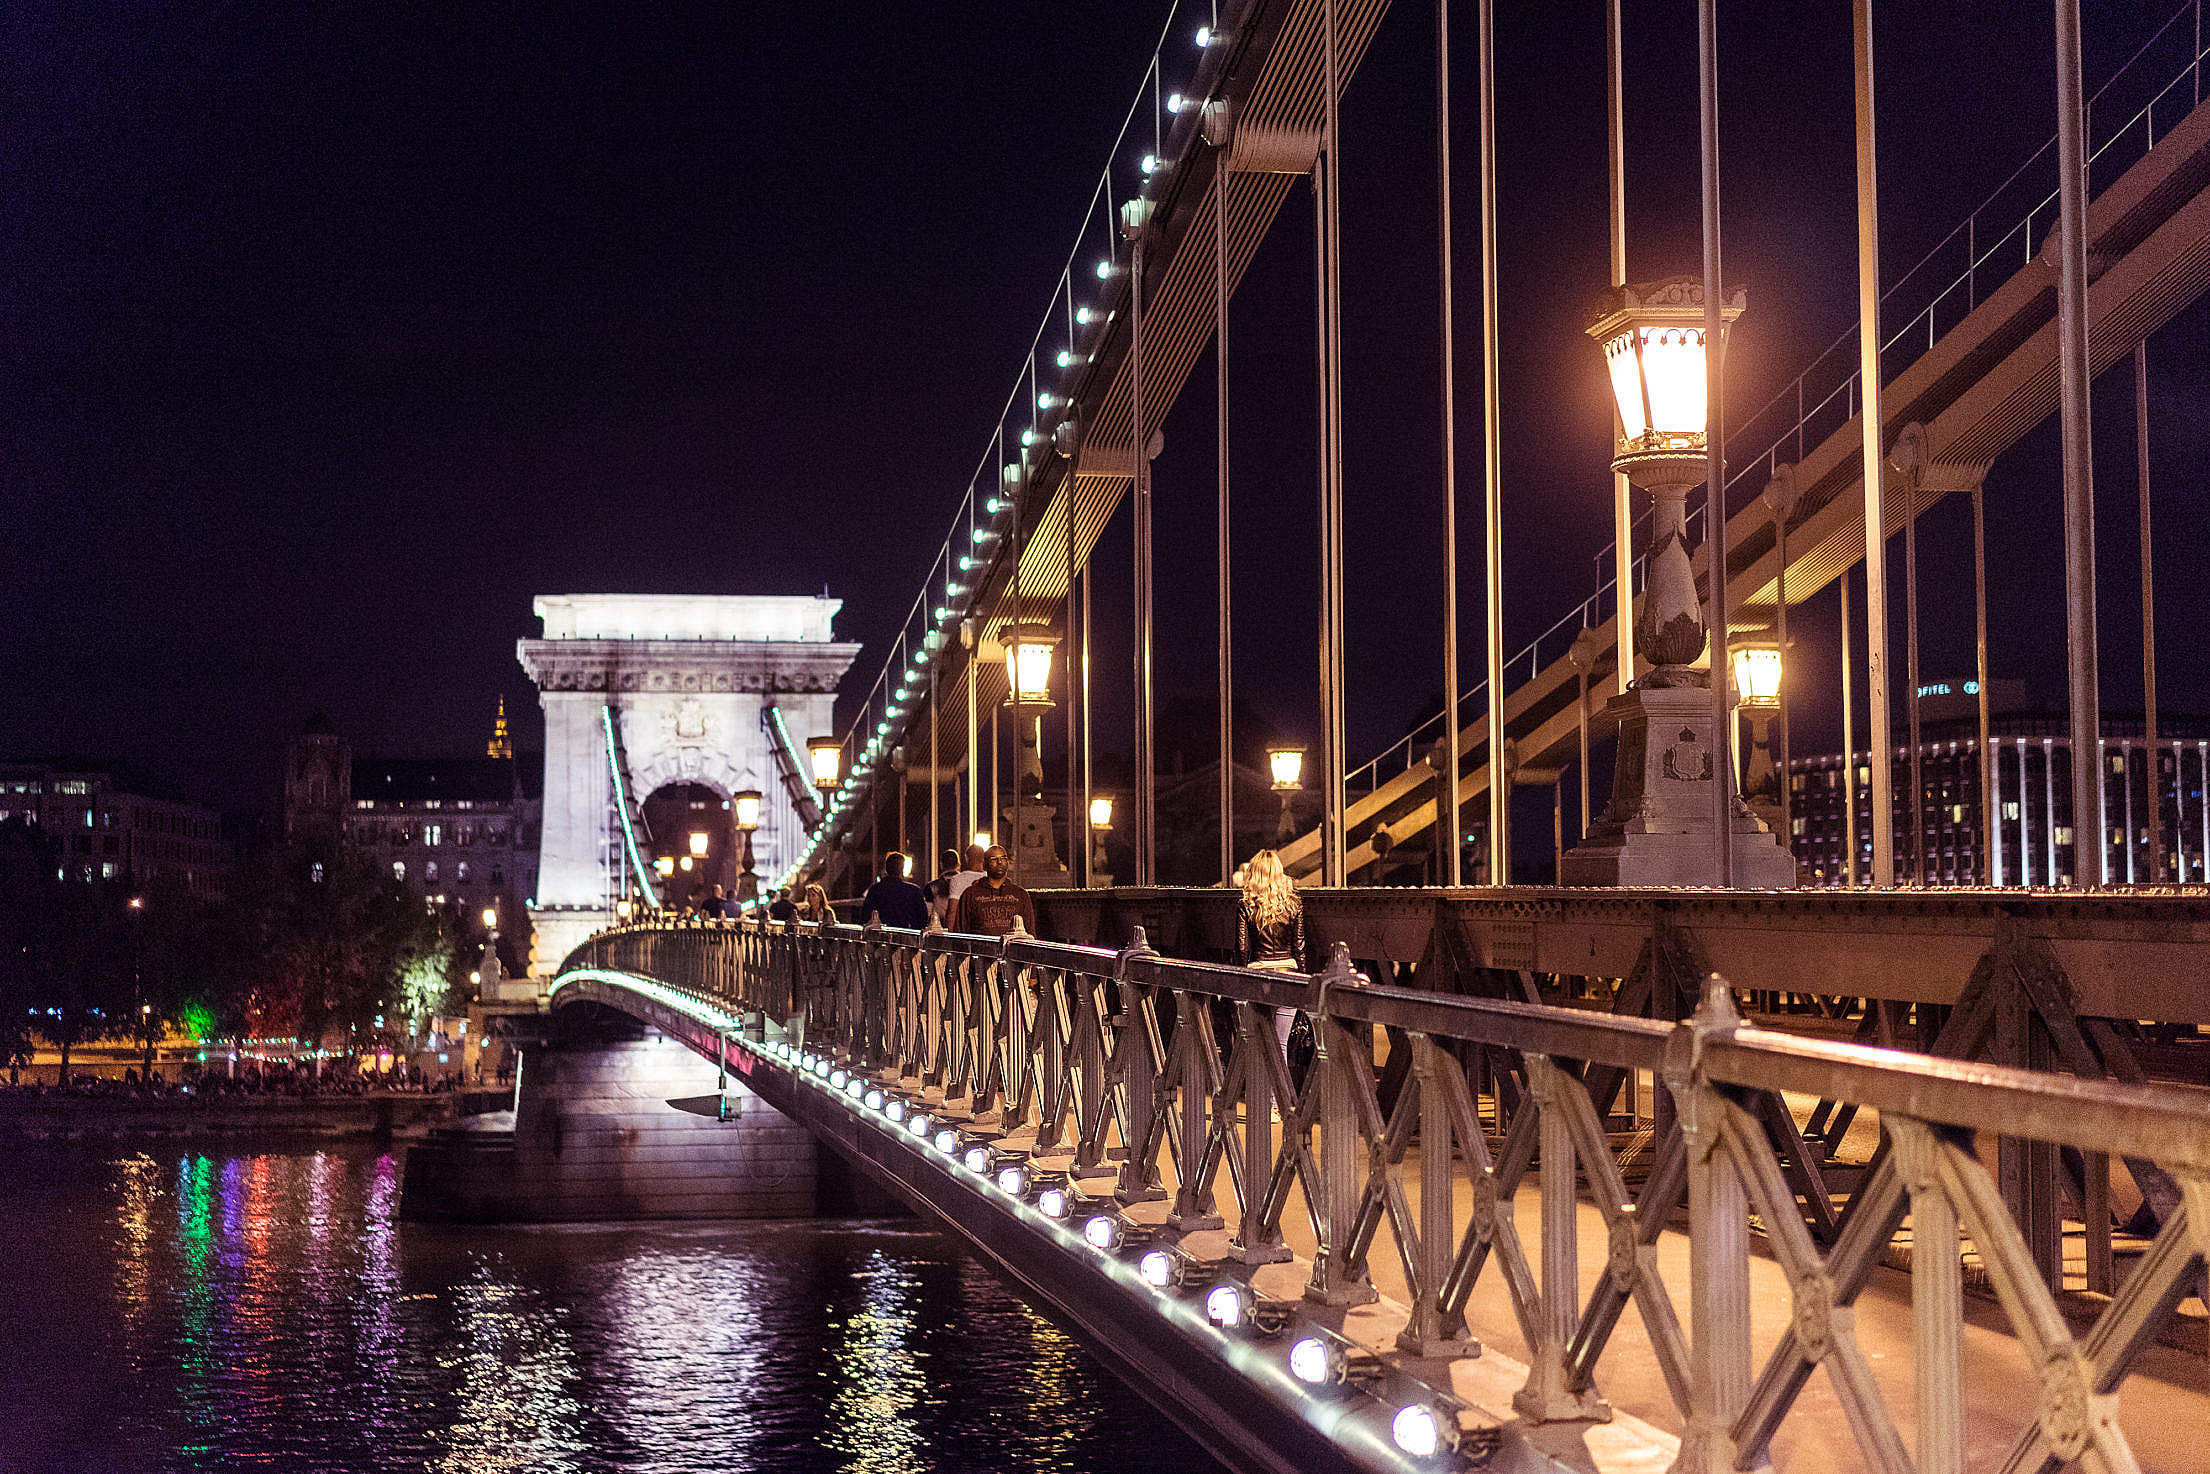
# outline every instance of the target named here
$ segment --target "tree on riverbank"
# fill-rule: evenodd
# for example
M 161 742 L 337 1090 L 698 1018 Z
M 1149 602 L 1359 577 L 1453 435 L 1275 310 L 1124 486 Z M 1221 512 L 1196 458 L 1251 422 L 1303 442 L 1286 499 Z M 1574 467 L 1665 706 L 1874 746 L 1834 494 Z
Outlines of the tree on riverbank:
M 315 1042 L 332 1030 L 371 1030 L 377 1015 L 399 1011 L 405 1000 L 407 979 L 423 970 L 448 971 L 454 948 L 442 921 L 365 855 L 339 848 L 294 847 L 233 878 L 234 930 L 241 947 L 222 1022 L 247 1037 L 292 1037 Z

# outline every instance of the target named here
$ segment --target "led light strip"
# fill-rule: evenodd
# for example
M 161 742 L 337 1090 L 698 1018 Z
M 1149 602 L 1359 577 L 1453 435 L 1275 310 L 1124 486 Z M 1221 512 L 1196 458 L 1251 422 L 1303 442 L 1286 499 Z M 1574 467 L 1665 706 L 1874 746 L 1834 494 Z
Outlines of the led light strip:
M 660 902 L 640 855 L 628 811 L 628 801 L 622 771 L 617 757 L 613 705 L 607 704 L 602 709 L 605 742 L 615 801 L 627 852 L 649 907 L 659 910 Z

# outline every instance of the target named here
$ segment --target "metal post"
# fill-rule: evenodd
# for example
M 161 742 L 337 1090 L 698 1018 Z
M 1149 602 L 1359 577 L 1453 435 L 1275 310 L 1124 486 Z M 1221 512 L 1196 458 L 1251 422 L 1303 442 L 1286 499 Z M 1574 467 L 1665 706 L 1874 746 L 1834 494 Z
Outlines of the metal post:
M 2068 673 L 2075 843 L 2075 885 L 2097 885 L 2107 881 L 2108 857 L 2101 770 L 2095 561 L 2086 267 L 2086 172 L 2078 0 L 2055 0 L 2060 220 L 2059 303 L 2060 351 L 2060 419 L 2062 434 Z M 2083 864 L 2079 836 L 2093 836 L 2093 869 Z
M 1609 0 L 1606 19 L 1608 182 L 1611 283 L 1615 288 L 1625 285 L 1626 275 L 1622 30 L 1620 0 Z M 1616 470 L 1613 476 L 1616 692 L 1626 694 L 1634 676 L 1633 642 L 1632 523 L 1628 478 Z M 1614 405 L 1615 445 L 1621 428 Z
M 1990 737 L 1990 707 L 1987 626 L 1984 506 L 1984 481 L 1974 481 L 1971 492 L 1975 584 L 1977 723 L 1985 876 L 1988 885 L 2001 885 L 2001 846 L 1999 820 L 2000 786 L 1996 753 Z
M 1323 0 L 1323 122 L 1321 146 L 1314 166 L 1316 189 L 1321 419 L 1321 512 L 1322 554 L 1320 635 L 1322 714 L 1323 884 L 1339 886 L 1346 882 L 1345 722 L 1342 683 L 1344 662 L 1343 537 L 1338 143 L 1339 88 L 1335 0 Z
M 1917 568 L 1915 527 L 1919 504 L 1919 479 L 1915 473 L 1905 480 L 1904 489 L 1909 500 L 1904 524 L 1906 576 L 1906 707 L 1911 789 L 1910 812 L 1913 885 L 1929 885 L 1925 838 L 1926 810 L 1919 698 L 1921 675 L 1919 660 Z
M 1219 741 L 1220 873 L 1223 886 L 1231 881 L 1235 864 L 1234 821 L 1232 586 L 1229 415 L 1229 335 L 1225 208 L 1232 175 L 1224 148 L 1217 156 L 1214 189 L 1216 408 L 1217 460 L 1217 585 Z
M 980 766 L 978 701 L 979 632 L 972 618 L 962 624 L 962 642 L 967 649 L 966 682 L 967 770 L 964 835 L 960 838 L 963 851 L 979 828 L 979 788 Z
M 1840 641 L 1842 748 L 1842 782 L 1845 840 L 1844 884 L 1852 889 L 1857 885 L 1859 849 L 1856 826 L 1856 769 L 1854 747 L 1854 728 L 1849 570 L 1845 569 L 1837 581 L 1840 603 Z
M 1702 234 L 1707 392 L 1707 569 L 1710 603 L 1710 684 L 1713 706 L 1713 817 L 1720 886 L 1733 886 L 1733 813 L 1736 801 L 1730 741 L 1720 739 L 1732 729 L 1727 672 L 1729 634 L 1723 413 L 1724 343 L 1721 264 L 1716 35 L 1716 0 L 1698 0 Z
M 1861 411 L 1865 531 L 1867 692 L 1873 831 L 1872 886 L 1892 886 L 1895 881 L 1893 835 L 1892 752 L 1888 690 L 1884 504 L 1885 442 L 1882 369 L 1880 364 L 1879 265 L 1871 0 L 1853 0 Z M 1852 865 L 1856 852 L 1852 833 Z
M 2145 710 L 2145 739 L 2148 755 L 2148 841 L 2151 883 L 2160 883 L 2164 880 L 2163 831 L 2161 819 L 2161 766 L 2158 742 L 2158 695 L 2154 617 L 2154 582 L 2151 531 L 2151 487 L 2148 432 L 2148 395 L 2146 338 L 2135 343 L 2134 375 L 2141 581 L 2141 616 Z
M 1453 239 L 1449 17 L 1449 0 L 1436 0 L 1437 38 L 1439 217 L 1440 345 L 1442 419 L 1443 527 L 1443 635 L 1444 763 L 1438 795 L 1442 804 L 1436 832 L 1456 837 L 1460 820 L 1458 608 Z M 1462 849 L 1456 842 L 1445 844 L 1444 883 L 1455 888 L 1462 884 Z
M 1068 868 L 1070 885 L 1088 886 L 1087 804 L 1076 807 L 1078 755 L 1077 701 L 1071 664 L 1068 669 L 1068 695 L 1066 715 L 1066 780 L 1064 804 L 1068 811 Z M 1066 555 L 1065 637 L 1061 648 L 1073 653 L 1076 621 L 1076 585 L 1079 572 L 1077 548 L 1074 488 L 1071 477 L 1064 490 Z
M 1485 483 L 1484 515 L 1487 670 L 1487 762 L 1489 786 L 1489 880 L 1492 885 L 1510 885 L 1509 786 L 1502 759 L 1505 748 L 1500 483 L 1500 376 L 1498 339 L 1493 0 L 1479 0 L 1479 98 Z
M 1135 883 L 1141 887 L 1152 884 L 1155 849 L 1154 811 L 1152 571 L 1152 537 L 1147 430 L 1144 415 L 1142 358 L 1144 239 L 1139 230 L 1132 249 L 1130 383 L 1133 465 L 1135 625 L 1135 731 L 1134 735 Z
M 931 654 L 928 677 L 929 745 L 929 812 L 926 826 L 930 865 L 935 865 L 941 852 L 941 811 L 940 713 L 937 696 L 939 667 L 942 655 L 940 651 Z
M 1080 768 L 1080 820 L 1086 831 L 1093 794 L 1093 786 L 1090 640 L 1091 630 L 1090 579 L 1085 568 L 1080 579 L 1080 624 L 1081 628 L 1080 665 L 1081 745 Z M 1085 886 L 1095 882 L 1089 844 L 1084 843 Z

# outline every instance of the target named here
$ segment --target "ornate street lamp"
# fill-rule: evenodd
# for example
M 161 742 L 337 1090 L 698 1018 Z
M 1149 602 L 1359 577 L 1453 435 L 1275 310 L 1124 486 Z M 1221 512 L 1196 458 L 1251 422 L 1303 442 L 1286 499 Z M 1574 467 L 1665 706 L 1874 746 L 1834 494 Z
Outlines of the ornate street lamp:
M 741 867 L 737 895 L 739 904 L 755 900 L 758 894 L 759 880 L 756 870 L 752 836 L 760 822 L 763 796 L 757 789 L 733 792 L 731 801 L 734 823 L 741 836 Z
M 1114 880 L 1109 871 L 1104 837 L 1113 829 L 1114 799 L 1109 793 L 1092 796 L 1089 804 L 1088 821 L 1091 834 L 1091 848 L 1088 883 L 1093 886 L 1110 886 Z
M 823 735 L 808 739 L 807 748 L 812 780 L 816 790 L 832 791 L 842 786 L 843 747 L 835 737 Z
M 1707 684 L 1690 666 L 1703 651 L 1705 629 L 1685 537 L 1685 497 L 1706 479 L 1708 418 L 1703 283 L 1685 275 L 1653 284 L 1615 287 L 1605 297 L 1589 333 L 1603 348 L 1621 427 L 1611 467 L 1653 496 L 1653 518 L 1644 610 L 1636 626 L 1638 649 L 1656 668 L 1636 683 L 1646 689 Z M 1739 290 L 1721 304 L 1722 332 L 1745 310 L 1746 295 Z
M 1003 636 L 1017 750 L 1017 776 L 1012 808 L 1014 876 L 1023 884 L 1064 884 L 1068 876 L 1053 847 L 1055 809 L 1043 803 L 1043 773 L 1041 755 L 1041 725 L 1044 713 L 1054 705 L 1050 692 L 1051 661 L 1061 638 L 1056 630 L 1037 622 L 1012 625 Z M 1077 841 L 1070 831 L 1070 851 Z
M 1611 803 L 1559 869 L 1563 884 L 1714 885 L 1730 869 L 1737 886 L 1784 887 L 1794 884 L 1794 862 L 1739 801 L 1730 804 L 1726 835 L 1718 834 L 1713 790 L 1720 733 L 1712 704 L 1709 674 L 1694 667 L 1706 648 L 1707 632 L 1686 539 L 1685 514 L 1687 493 L 1708 478 L 1708 417 L 1704 282 L 1686 276 L 1611 288 L 1587 331 L 1603 352 L 1621 427 L 1611 468 L 1652 495 L 1652 528 L 1643 605 L 1634 627 L 1637 650 L 1650 667 L 1607 707 L 1620 729 Z M 1747 296 L 1737 289 L 1719 303 L 1722 334 L 1744 309 Z M 1621 616 L 1631 607 L 1622 589 Z
M 710 838 L 709 833 L 702 831 L 693 831 L 688 834 L 689 855 L 694 858 L 703 858 L 708 854 Z
M 1292 806 L 1292 796 L 1300 790 L 1305 753 L 1301 745 L 1275 744 L 1268 748 L 1267 755 L 1273 790 L 1280 795 L 1280 810 L 1277 824 L 1276 843 L 1277 847 L 1291 839 L 1295 832 L 1295 822 Z
M 1783 826 L 1782 777 L 1777 770 L 1771 743 L 1772 720 L 1781 707 L 1782 653 L 1777 640 L 1749 639 L 1734 644 L 1729 652 L 1735 704 L 1749 717 L 1752 737 L 1748 760 L 1739 768 L 1741 795 L 1753 812 L 1777 832 Z

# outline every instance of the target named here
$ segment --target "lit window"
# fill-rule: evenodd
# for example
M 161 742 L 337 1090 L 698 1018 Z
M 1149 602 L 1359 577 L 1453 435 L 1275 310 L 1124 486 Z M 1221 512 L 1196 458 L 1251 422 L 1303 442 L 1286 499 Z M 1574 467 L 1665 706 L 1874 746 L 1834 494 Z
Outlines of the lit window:
M 2113 774 L 2123 774 L 2126 770 L 2126 760 L 2124 754 L 2115 754 L 2110 757 L 2110 769 Z
M 455 876 L 457 882 L 466 882 L 469 878 L 470 863 L 464 860 L 456 863 Z
M 322 882 L 324 869 L 323 862 L 317 861 L 311 865 L 311 882 L 318 884 Z
M 2021 806 L 2018 800 L 2004 801 L 2003 808 L 2003 817 L 2007 820 L 2017 820 L 2021 813 Z
M 1807 820 L 1802 817 L 1795 817 L 1792 822 L 1792 833 L 1797 836 L 1803 836 L 1807 831 Z
M 101 865 L 101 878 L 110 881 L 116 877 L 118 868 L 115 861 L 103 861 Z
M 1960 824 L 1964 819 L 1964 805 L 1954 803 L 1951 807 L 1951 822 Z
M 393 873 L 396 880 L 404 882 L 406 878 L 406 866 L 404 861 L 394 861 L 393 866 Z
M 2074 841 L 2074 832 L 2072 826 L 2066 825 L 2055 826 L 2052 832 L 2052 841 L 2059 845 L 2071 845 Z
M 442 840 L 442 824 L 432 823 L 424 826 L 424 845 L 433 847 L 438 846 Z
M 432 860 L 425 863 L 424 870 L 424 883 L 435 883 L 439 877 L 438 861 Z
M 1857 770 L 1857 782 L 1862 783 L 1868 783 L 1870 779 L 1870 769 L 1869 764 L 1860 764 Z

